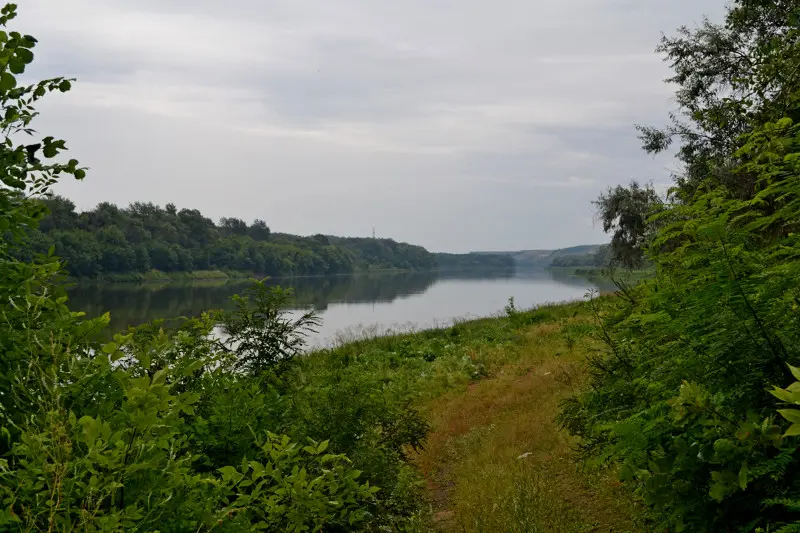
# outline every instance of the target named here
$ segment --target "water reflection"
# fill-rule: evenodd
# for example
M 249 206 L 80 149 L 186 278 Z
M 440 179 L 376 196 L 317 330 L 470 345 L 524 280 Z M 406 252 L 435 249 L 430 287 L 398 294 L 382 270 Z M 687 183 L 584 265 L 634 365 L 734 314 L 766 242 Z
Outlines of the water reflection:
M 344 329 L 373 325 L 389 327 L 399 324 L 424 326 L 458 317 L 486 316 L 500 311 L 509 297 L 514 296 L 519 306 L 530 306 L 546 302 L 581 298 L 587 289 L 598 288 L 598 283 L 556 271 L 504 271 L 420 272 L 367 274 L 349 276 L 278 279 L 267 282 L 294 289 L 296 308 L 315 308 L 322 313 L 323 326 L 316 340 L 322 342 Z M 103 284 L 79 285 L 70 289 L 71 307 L 95 317 L 110 310 L 112 331 L 157 319 L 197 315 L 206 310 L 227 308 L 230 304 L 230 297 L 243 289 L 247 280 L 231 281 L 202 281 L 162 284 Z

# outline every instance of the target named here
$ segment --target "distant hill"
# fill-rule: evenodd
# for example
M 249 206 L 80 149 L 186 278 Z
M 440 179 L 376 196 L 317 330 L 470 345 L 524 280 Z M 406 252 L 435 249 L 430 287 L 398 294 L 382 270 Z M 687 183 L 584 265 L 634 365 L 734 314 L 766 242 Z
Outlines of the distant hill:
M 517 251 L 473 252 L 477 254 L 509 256 L 513 258 L 516 266 L 522 268 L 546 268 L 552 266 L 561 266 L 574 263 L 585 263 L 598 254 L 607 245 L 595 244 L 590 245 L 582 245 L 559 249 L 551 250 L 521 250 Z
M 476 253 L 461 254 L 435 253 L 434 255 L 437 261 L 439 270 L 485 269 L 514 269 L 515 263 L 513 257 L 503 253 L 496 254 L 492 253 L 488 254 Z

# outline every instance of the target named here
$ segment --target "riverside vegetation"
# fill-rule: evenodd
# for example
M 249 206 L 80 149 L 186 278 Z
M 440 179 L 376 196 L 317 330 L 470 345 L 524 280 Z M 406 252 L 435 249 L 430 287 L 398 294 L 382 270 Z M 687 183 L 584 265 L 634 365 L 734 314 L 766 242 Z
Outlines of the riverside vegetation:
M 601 196 L 597 203 L 606 229 L 612 232 L 611 253 L 616 261 L 631 268 L 646 260 L 655 264 L 655 275 L 634 287 L 625 287 L 600 312 L 598 334 L 606 341 L 607 353 L 591 360 L 591 386 L 565 403 L 560 421 L 579 439 L 580 451 L 589 464 L 615 471 L 646 509 L 654 531 L 737 531 L 780 532 L 800 531 L 800 493 L 797 396 L 800 359 L 800 193 L 800 76 L 800 7 L 794 2 L 738 0 L 729 5 L 723 25 L 706 21 L 696 29 L 682 28 L 676 37 L 664 37 L 659 49 L 672 65 L 678 108 L 667 128 L 640 127 L 645 150 L 659 153 L 676 141 L 682 166 L 666 199 L 659 198 L 650 187 L 618 187 Z
M 212 279 L 252 273 L 277 277 L 349 274 L 358 271 L 383 270 L 422 270 L 476 268 L 514 268 L 513 258 L 493 255 L 431 253 L 422 247 L 387 239 L 334 237 L 319 234 L 307 237 L 272 232 L 262 219 L 249 224 L 238 218 L 222 218 L 218 225 L 195 209 L 178 209 L 171 203 L 162 208 L 151 203 L 135 202 L 125 209 L 104 201 L 89 211 L 77 213 L 73 201 L 51 194 L 38 199 L 47 212 L 36 228 L 27 232 L 25 238 L 14 243 L 11 252 L 17 258 L 28 261 L 53 247 L 57 255 L 66 261 L 65 271 L 74 278 L 99 278 L 109 281 L 126 281 L 182 279 Z
M 510 302 L 503 316 L 405 336 L 360 340 L 298 358 L 304 332 L 316 325 L 315 314 L 290 317 L 279 312 L 288 295 L 258 282 L 234 301 L 231 311 L 206 314 L 171 331 L 151 323 L 114 336 L 111 342 L 94 341 L 109 317 L 90 320 L 70 311 L 56 278 L 63 265 L 53 252 L 20 259 L 10 252 L 46 214 L 42 202 L 33 200 L 64 175 L 85 176 L 77 161 L 45 164 L 65 149 L 64 142 L 45 137 L 38 146 L 14 144 L 34 117 L 33 105 L 50 90 L 69 90 L 71 81 L 60 78 L 18 88 L 15 77 L 31 62 L 35 38 L 12 32 L 0 33 L 0 107 L 6 142 L 0 145 L 0 227 L 14 237 L 0 243 L 0 293 L 5 303 L 0 332 L 0 529 L 15 531 L 358 531 L 701 531 L 800 532 L 800 409 L 800 233 L 800 104 L 800 13 L 795 3 L 738 0 L 729 5 L 725 25 L 705 24 L 663 41 L 661 49 L 672 62 L 680 111 L 667 129 L 641 128 L 645 148 L 659 152 L 677 137 L 683 170 L 666 200 L 639 186 L 611 190 L 597 202 L 612 238 L 609 254 L 616 263 L 632 268 L 649 260 L 656 272 L 635 287 L 620 281 L 618 295 L 521 312 Z M 232 335 L 227 342 L 212 339 L 208 332 L 219 323 Z M 8 23 L 16 9 L 10 5 L 0 11 L 0 24 Z
M 289 297 L 283 290 L 256 283 L 236 298 L 230 311 L 207 313 L 170 330 L 157 321 L 113 335 L 112 341 L 100 341 L 110 316 L 91 319 L 70 310 L 60 280 L 64 265 L 53 246 L 43 253 L 20 258 L 17 246 L 30 238 L 47 215 L 47 204 L 41 200 L 58 180 L 70 175 L 83 180 L 86 172 L 75 159 L 62 162 L 66 142 L 45 136 L 36 144 L 20 143 L 36 118 L 35 104 L 50 91 L 70 91 L 72 80 L 58 78 L 18 87 L 17 78 L 32 61 L 36 38 L 4 29 L 0 34 L 0 118 L 5 136 L 0 146 L 0 229 L 0 297 L 4 303 L 0 338 L 0 531 L 337 531 L 426 530 L 433 519 L 425 510 L 425 481 L 416 465 L 431 427 L 426 414 L 430 401 L 446 390 L 456 390 L 503 367 L 506 347 L 522 345 L 521 327 L 541 319 L 512 309 L 505 321 L 458 325 L 443 331 L 352 344 L 300 358 L 305 333 L 319 322 L 312 312 L 292 318 L 281 311 Z M 0 10 L 0 24 L 5 26 L 17 13 L 11 3 Z M 224 342 L 210 335 L 217 324 L 228 333 Z

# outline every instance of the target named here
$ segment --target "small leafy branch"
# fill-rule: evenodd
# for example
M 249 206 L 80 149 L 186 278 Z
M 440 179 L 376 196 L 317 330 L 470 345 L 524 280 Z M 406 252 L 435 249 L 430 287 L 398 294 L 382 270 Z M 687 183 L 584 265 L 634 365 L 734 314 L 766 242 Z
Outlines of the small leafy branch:
M 793 407 L 777 410 L 782 417 L 791 423 L 791 424 L 785 432 L 784 436 L 800 436 L 800 369 L 791 365 L 788 365 L 792 375 L 796 380 L 786 388 L 775 387 L 769 392 L 774 396 Z

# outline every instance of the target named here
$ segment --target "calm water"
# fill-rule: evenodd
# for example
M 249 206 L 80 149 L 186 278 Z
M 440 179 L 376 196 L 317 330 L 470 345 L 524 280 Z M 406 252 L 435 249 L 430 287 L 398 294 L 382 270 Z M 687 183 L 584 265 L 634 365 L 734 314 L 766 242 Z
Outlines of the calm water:
M 273 282 L 294 289 L 297 309 L 316 308 L 323 320 L 320 330 L 310 341 L 312 345 L 325 345 L 342 335 L 349 336 L 365 331 L 376 333 L 449 324 L 454 319 L 488 316 L 502 311 L 509 297 L 514 297 L 518 308 L 524 308 L 543 303 L 579 299 L 590 289 L 601 288 L 595 282 L 561 273 L 545 271 L 507 272 L 440 273 L 428 272 L 376 274 L 278 280 Z M 95 316 L 110 310 L 113 329 L 118 330 L 155 319 L 197 315 L 204 310 L 226 308 L 232 295 L 240 291 L 246 282 L 199 281 L 188 283 L 154 284 L 104 284 L 76 286 L 70 290 L 71 307 Z

